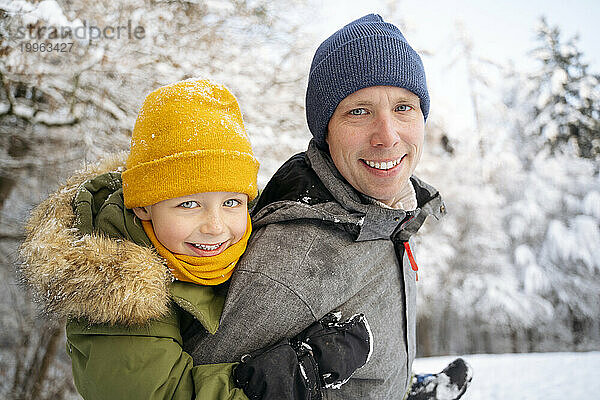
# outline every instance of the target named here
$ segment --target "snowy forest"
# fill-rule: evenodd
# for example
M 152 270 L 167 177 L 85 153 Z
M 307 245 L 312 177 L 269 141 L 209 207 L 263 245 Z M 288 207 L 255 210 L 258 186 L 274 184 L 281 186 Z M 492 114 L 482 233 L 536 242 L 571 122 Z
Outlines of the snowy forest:
M 120 2 L 72 0 L 14 1 L 0 0 L 0 399 L 55 399 L 78 398 L 70 374 L 70 362 L 64 350 L 64 323 L 45 321 L 16 274 L 19 262 L 18 249 L 29 212 L 75 171 L 106 156 L 127 149 L 136 113 L 147 93 L 158 86 L 193 77 L 209 77 L 228 86 L 238 98 L 256 156 L 261 163 L 258 186 L 262 186 L 289 156 L 305 150 L 310 137 L 304 115 L 304 95 L 311 57 L 320 40 L 308 30 L 313 4 L 310 0 L 231 0 L 165 1 L 125 0 Z M 538 66 L 532 71 L 480 57 L 465 36 L 456 39 L 451 59 L 468 84 L 464 95 L 472 103 L 474 129 L 457 131 L 449 126 L 443 107 L 436 107 L 436 87 L 430 84 L 433 111 L 427 122 L 424 154 L 416 174 L 440 190 L 449 214 L 440 222 L 428 224 L 415 240 L 414 251 L 419 265 L 418 352 L 420 356 L 456 354 L 600 350 L 600 76 L 588 65 L 575 37 L 564 36 L 556 22 L 542 18 L 530 29 L 537 34 L 537 45 L 529 54 Z M 68 51 L 31 51 L 32 42 L 64 46 Z M 387 19 L 401 27 L 406 23 L 390 1 Z M 122 27 L 120 38 L 108 37 L 105 27 Z M 82 29 L 80 38 L 50 27 Z M 434 55 L 432 49 L 422 48 L 425 66 Z

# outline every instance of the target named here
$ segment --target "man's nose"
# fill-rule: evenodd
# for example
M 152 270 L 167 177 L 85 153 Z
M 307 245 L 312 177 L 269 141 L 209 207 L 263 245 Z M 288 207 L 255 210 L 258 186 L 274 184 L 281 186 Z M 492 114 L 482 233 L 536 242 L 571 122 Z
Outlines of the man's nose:
M 222 233 L 224 229 L 224 223 L 223 218 L 221 214 L 218 210 L 210 210 L 205 212 L 199 226 L 199 231 L 204 234 L 214 235 L 218 235 Z
M 376 117 L 374 122 L 373 131 L 371 137 L 371 145 L 374 147 L 386 147 L 384 148 L 392 147 L 399 141 L 399 137 L 396 124 L 392 115 L 388 113 L 379 113 Z

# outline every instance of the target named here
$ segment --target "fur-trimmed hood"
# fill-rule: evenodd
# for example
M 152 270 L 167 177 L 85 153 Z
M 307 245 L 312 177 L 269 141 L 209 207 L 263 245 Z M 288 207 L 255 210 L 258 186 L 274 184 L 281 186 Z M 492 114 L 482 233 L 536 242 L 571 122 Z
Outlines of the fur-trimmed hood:
M 168 314 L 170 301 L 169 287 L 172 278 L 162 259 L 151 248 L 142 246 L 127 240 L 119 240 L 97 233 L 83 235 L 74 227 L 76 218 L 73 208 L 73 201 L 83 183 L 89 179 L 106 172 L 123 170 L 125 154 L 120 154 L 79 172 L 72 177 L 60 188 L 34 210 L 26 226 L 26 238 L 20 248 L 20 253 L 23 260 L 20 270 L 22 279 L 31 290 L 35 299 L 41 303 L 45 312 L 54 318 L 83 318 L 92 323 L 123 324 L 128 325 L 141 324 Z

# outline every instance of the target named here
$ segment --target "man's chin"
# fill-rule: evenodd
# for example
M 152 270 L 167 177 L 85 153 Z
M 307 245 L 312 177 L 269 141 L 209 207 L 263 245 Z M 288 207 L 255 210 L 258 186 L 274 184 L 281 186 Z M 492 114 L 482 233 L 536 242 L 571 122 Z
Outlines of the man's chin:
M 360 192 L 376 200 L 389 206 L 393 206 L 401 196 L 402 190 L 408 182 L 408 178 L 398 181 L 397 181 L 390 185 L 382 188 L 381 186 L 370 188 Z
M 393 203 L 396 196 L 389 193 L 378 191 L 365 191 L 367 192 L 363 192 L 363 193 L 372 198 L 380 202 L 388 205 Z

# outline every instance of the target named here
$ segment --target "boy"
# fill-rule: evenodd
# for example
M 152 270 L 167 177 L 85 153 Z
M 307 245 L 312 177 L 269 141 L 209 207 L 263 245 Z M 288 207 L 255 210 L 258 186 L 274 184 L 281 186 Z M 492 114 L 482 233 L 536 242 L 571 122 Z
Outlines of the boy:
M 250 238 L 251 224 L 247 205 L 257 194 L 256 178 L 258 166 L 245 131 L 237 101 L 225 87 L 206 80 L 188 80 L 159 88 L 148 95 L 137 117 L 125 171 L 113 173 L 122 163 L 118 160 L 109 160 L 91 171 L 77 175 L 35 210 L 27 226 L 28 235 L 20 251 L 26 261 L 21 274 L 44 304 L 47 312 L 67 319 L 67 349 L 72 361 L 75 385 L 85 399 L 321 399 L 321 388 L 341 385 L 368 359 L 372 343 L 367 323 L 360 314 L 343 323 L 330 314 L 292 339 L 286 339 L 245 357 L 243 362 L 195 366 L 185 347 L 186 332 L 202 327 L 209 335 L 218 329 L 227 283 Z

